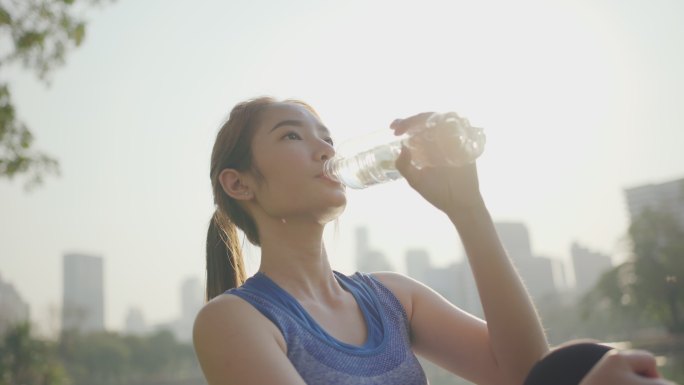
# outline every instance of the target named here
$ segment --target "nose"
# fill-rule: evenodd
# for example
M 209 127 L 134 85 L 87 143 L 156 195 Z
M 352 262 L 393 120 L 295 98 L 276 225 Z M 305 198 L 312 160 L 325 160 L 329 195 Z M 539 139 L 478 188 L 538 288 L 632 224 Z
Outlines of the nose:
M 335 154 L 335 150 L 332 144 L 325 140 L 319 139 L 319 145 L 316 158 L 322 161 L 325 161 L 332 158 Z

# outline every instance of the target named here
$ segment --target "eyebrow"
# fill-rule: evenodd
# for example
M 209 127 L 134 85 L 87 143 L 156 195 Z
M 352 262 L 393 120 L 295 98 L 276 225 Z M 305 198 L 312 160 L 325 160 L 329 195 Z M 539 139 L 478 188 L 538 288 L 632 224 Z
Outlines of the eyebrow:
M 305 125 L 304 121 L 298 120 L 283 120 L 278 123 L 271 129 L 269 133 L 274 131 L 278 128 L 282 126 L 289 126 L 304 127 Z M 330 135 L 330 132 L 327 127 L 319 123 L 319 124 L 316 125 L 318 129 L 322 130 L 326 135 Z

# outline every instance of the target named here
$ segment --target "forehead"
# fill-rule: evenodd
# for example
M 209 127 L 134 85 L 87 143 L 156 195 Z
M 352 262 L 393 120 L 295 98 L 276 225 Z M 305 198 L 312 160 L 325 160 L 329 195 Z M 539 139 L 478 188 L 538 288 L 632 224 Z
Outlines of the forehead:
M 283 120 L 297 120 L 316 125 L 321 125 L 319 119 L 305 106 L 293 103 L 277 103 L 270 106 L 263 111 L 260 118 L 260 130 L 265 129 L 269 130 Z

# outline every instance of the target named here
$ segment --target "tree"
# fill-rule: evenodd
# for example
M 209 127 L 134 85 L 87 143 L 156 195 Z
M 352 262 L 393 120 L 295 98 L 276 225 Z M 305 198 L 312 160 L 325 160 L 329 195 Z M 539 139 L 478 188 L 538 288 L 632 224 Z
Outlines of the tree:
M 6 52 L 0 51 L 0 69 L 17 62 L 25 69 L 33 72 L 42 83 L 49 84 L 49 75 L 53 69 L 64 64 L 66 55 L 69 50 L 83 43 L 86 32 L 86 23 L 76 15 L 77 7 L 97 5 L 111 0 L 0 0 L 0 35 L 8 47 Z M 59 162 L 46 153 L 35 149 L 33 145 L 34 137 L 29 128 L 18 118 L 11 96 L 11 88 L 7 82 L 0 80 L 0 178 L 12 179 L 19 174 L 27 174 L 28 178 L 25 187 L 29 189 L 42 183 L 44 176 L 48 174 L 59 174 Z
M 102 385 L 117 384 L 125 384 L 129 362 L 129 351 L 124 342 L 114 333 L 102 332 L 85 334 L 81 334 L 75 331 L 70 331 L 62 333 L 59 344 L 59 354 L 74 385 L 83 385 L 98 384 Z
M 70 383 L 68 375 L 56 356 L 56 349 L 51 343 L 32 338 L 30 324 L 21 322 L 8 330 L 0 342 L 0 385 L 18 385 L 22 384 L 45 385 L 66 385 Z
M 80 333 L 76 331 L 67 331 L 62 333 L 59 344 L 59 354 L 73 385 L 90 385 L 95 384 L 104 385 L 115 384 L 119 385 L 162 384 L 178 384 L 197 383 L 203 378 L 192 345 L 177 341 L 170 331 L 160 331 L 144 336 L 121 335 L 113 332 Z
M 631 259 L 604 275 L 597 286 L 585 299 L 585 304 L 591 307 L 601 303 L 619 314 L 653 321 L 665 327 L 670 333 L 684 333 L 684 228 L 671 211 L 647 209 L 638 217 L 633 220 L 629 230 L 633 253 Z

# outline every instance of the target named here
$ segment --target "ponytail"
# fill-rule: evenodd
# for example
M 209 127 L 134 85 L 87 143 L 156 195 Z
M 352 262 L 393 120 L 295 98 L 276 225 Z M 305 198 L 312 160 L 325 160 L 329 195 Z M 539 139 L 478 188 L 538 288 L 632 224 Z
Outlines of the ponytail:
M 238 229 L 240 229 L 250 243 L 260 247 L 260 240 L 256 223 L 243 206 L 225 193 L 219 179 L 222 170 L 229 168 L 244 172 L 250 172 L 259 179 L 260 175 L 252 161 L 252 142 L 261 112 L 266 108 L 280 102 L 270 97 L 260 97 L 237 104 L 232 110 L 228 119 L 218 132 L 212 152 L 209 176 L 212 184 L 212 190 L 216 209 L 209 224 L 207 233 L 206 256 L 207 279 L 206 286 L 206 299 L 210 300 L 230 289 L 240 286 L 246 280 L 246 275 L 241 247 L 238 241 Z M 300 101 L 289 100 L 285 103 L 293 103 L 305 107 L 317 116 L 313 108 Z
M 226 290 L 240 286 L 246 278 L 246 275 L 241 247 L 238 243 L 238 235 L 236 226 L 217 209 L 210 221 L 207 234 L 206 251 L 206 265 L 207 273 L 206 296 L 207 301 L 225 292 Z

